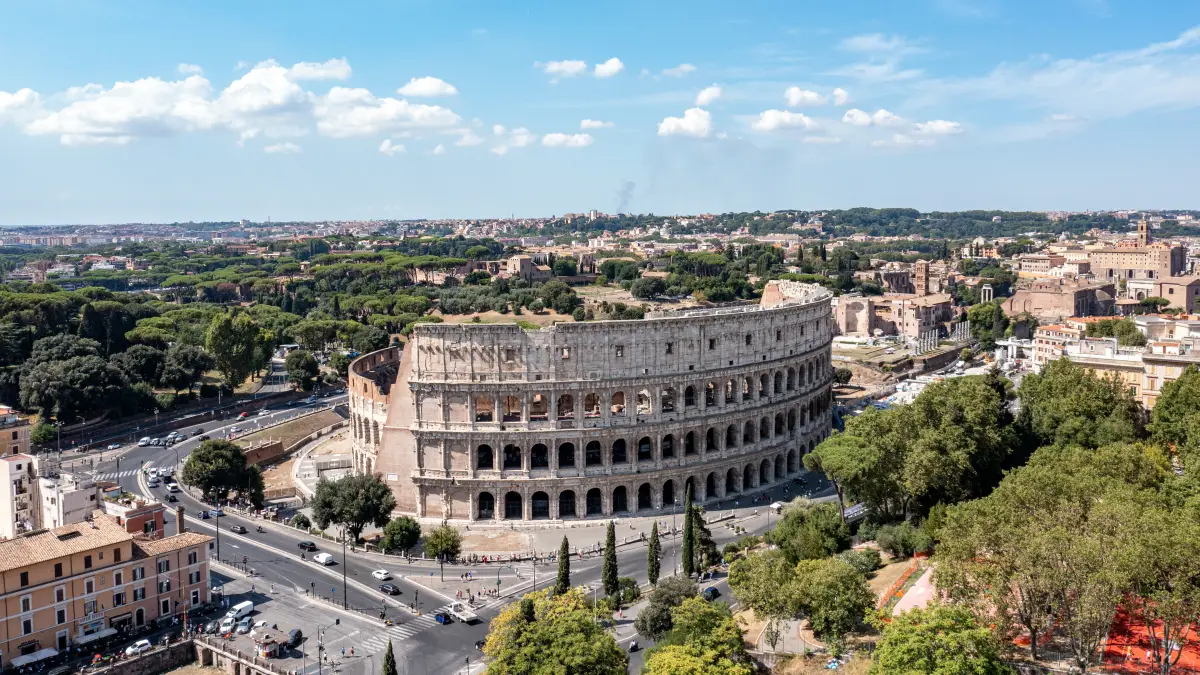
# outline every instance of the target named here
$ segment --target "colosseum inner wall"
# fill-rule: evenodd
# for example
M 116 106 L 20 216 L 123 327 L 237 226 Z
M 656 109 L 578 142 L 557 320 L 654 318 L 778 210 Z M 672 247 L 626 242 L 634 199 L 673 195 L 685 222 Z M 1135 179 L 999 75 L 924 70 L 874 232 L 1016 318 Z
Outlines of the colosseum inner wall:
M 690 482 L 697 502 L 714 501 L 775 483 L 801 470 L 801 457 L 829 434 L 832 372 L 830 294 L 818 286 L 771 281 L 758 305 L 648 314 L 644 320 L 562 323 L 536 331 L 509 324 L 426 324 L 417 328 L 405 349 L 390 348 L 363 356 L 351 365 L 350 388 L 355 470 L 381 474 L 397 497 L 398 511 L 424 518 L 479 521 L 560 520 L 662 510 L 683 502 L 685 485 Z

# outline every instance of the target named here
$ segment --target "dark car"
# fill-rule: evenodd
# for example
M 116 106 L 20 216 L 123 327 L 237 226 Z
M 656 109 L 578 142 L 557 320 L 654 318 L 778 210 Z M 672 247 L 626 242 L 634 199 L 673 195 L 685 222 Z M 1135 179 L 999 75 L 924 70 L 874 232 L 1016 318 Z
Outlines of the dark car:
M 305 540 L 298 543 L 298 547 L 302 550 L 309 551 L 313 551 L 317 550 L 317 546 L 314 542 Z
M 191 436 L 195 437 L 196 436 L 200 435 L 204 432 L 204 428 L 197 428 L 191 432 Z
M 475 648 L 480 651 L 484 651 L 483 650 L 486 644 L 486 640 L 479 640 L 475 642 Z
M 204 632 L 208 634 L 215 634 L 219 632 L 220 628 L 220 620 L 215 620 L 207 623 L 204 627 Z
M 446 613 L 436 613 L 435 618 L 438 624 L 447 625 L 452 623 L 452 618 Z
M 287 646 L 293 648 L 297 647 L 303 639 L 302 631 L 298 628 L 294 628 L 289 632 L 288 637 Z
M 209 511 L 202 509 L 198 511 L 197 516 L 200 519 L 210 519 Z
M 400 594 L 400 589 L 396 585 L 389 583 L 384 583 L 379 586 L 379 590 L 384 593 L 390 595 L 396 595 Z
M 231 531 L 238 534 L 247 534 L 247 529 L 240 525 L 233 525 L 229 527 L 230 532 Z
M 206 441 L 210 440 L 210 436 L 206 434 L 199 436 L 199 441 Z
M 708 587 L 702 591 L 701 595 L 704 600 L 711 602 L 720 596 L 720 592 L 714 587 Z
M 168 503 L 173 503 L 178 501 L 177 497 L 173 494 L 168 494 L 167 499 Z

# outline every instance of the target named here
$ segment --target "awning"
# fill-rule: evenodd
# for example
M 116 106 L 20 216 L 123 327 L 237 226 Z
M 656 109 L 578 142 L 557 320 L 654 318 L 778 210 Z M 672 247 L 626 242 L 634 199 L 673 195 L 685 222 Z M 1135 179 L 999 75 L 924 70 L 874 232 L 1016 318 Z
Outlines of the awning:
M 17 668 L 44 660 L 58 655 L 58 650 L 51 648 L 47 648 L 29 654 L 17 657 L 11 660 L 9 666 L 13 668 Z
M 118 632 L 116 628 L 106 628 L 91 634 L 85 635 L 80 637 L 75 640 L 75 645 L 81 645 L 85 644 L 114 635 Z
M 117 616 L 109 618 L 110 626 L 112 626 L 123 621 L 132 621 L 132 615 L 130 612 Z

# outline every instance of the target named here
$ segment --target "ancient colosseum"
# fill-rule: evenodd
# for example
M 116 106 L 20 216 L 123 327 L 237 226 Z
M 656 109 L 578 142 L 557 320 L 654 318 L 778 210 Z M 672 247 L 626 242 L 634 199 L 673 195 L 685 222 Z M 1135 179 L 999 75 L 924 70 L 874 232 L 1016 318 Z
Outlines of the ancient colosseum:
M 802 468 L 801 457 L 829 434 L 832 371 L 830 293 L 818 286 L 778 281 L 769 283 L 759 304 L 650 314 L 644 320 L 562 323 L 536 331 L 509 324 L 425 324 L 415 329 L 408 346 L 369 353 L 351 364 L 349 383 L 356 470 L 380 474 L 396 495 L 399 511 L 425 518 L 467 521 L 555 521 L 656 511 L 683 501 L 685 484 L 691 482 L 696 501 L 705 502 L 755 490 L 784 479 Z

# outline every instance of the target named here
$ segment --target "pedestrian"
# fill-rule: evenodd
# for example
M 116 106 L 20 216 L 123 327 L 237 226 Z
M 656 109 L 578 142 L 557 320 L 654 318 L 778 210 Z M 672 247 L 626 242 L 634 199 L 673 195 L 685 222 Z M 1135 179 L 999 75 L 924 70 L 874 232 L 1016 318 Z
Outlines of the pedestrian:
M 345 647 L 343 647 L 342 646 L 341 651 L 342 658 L 345 658 Z
M 353 657 L 354 657 L 354 650 L 353 646 L 351 646 L 350 651 L 350 656 Z

